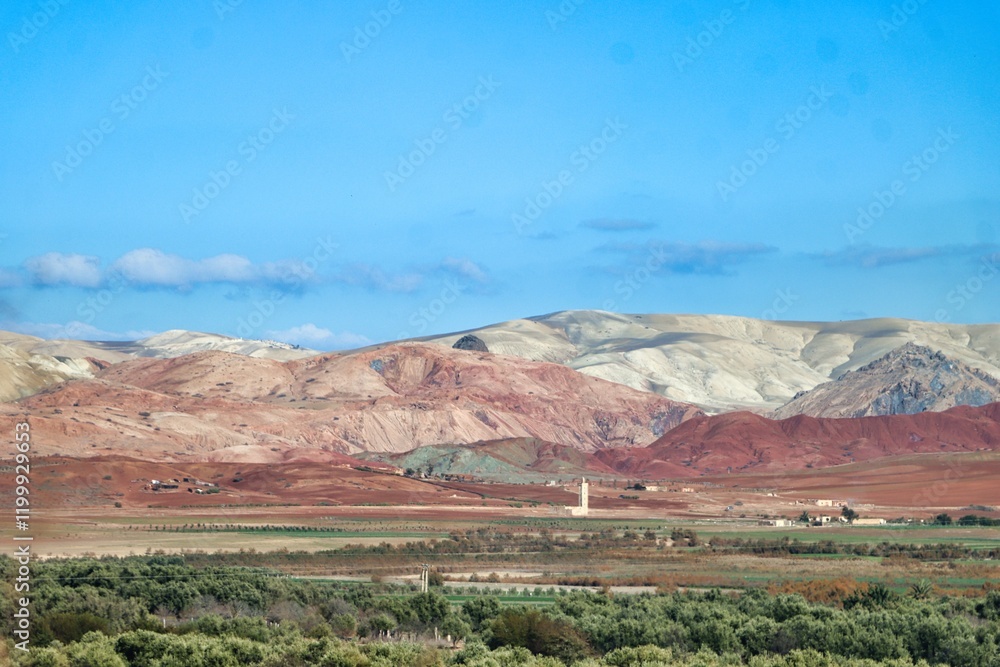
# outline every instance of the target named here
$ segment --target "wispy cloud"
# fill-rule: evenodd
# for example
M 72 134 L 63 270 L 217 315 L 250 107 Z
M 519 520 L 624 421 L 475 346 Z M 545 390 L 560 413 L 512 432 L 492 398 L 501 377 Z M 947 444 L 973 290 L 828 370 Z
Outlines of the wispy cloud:
M 15 287 L 22 284 L 22 280 L 20 275 L 13 271 L 0 268 L 0 288 Z
M 64 324 L 27 322 L 8 323 L 4 325 L 5 329 L 46 339 L 67 339 L 101 341 L 133 341 L 153 335 L 158 332 L 143 330 L 132 330 L 121 332 L 116 332 L 99 329 L 90 324 L 78 321 L 72 321 Z
M 626 218 L 597 218 L 580 222 L 579 226 L 585 228 L 609 232 L 618 232 L 637 231 L 653 229 L 657 226 L 655 223 Z
M 31 258 L 25 261 L 24 266 L 31 282 L 37 285 L 50 286 L 65 285 L 91 288 L 99 286 L 102 280 L 102 276 L 99 258 L 93 256 L 78 254 L 67 254 L 56 252 L 51 252 L 43 255 Z
M 980 257 L 996 250 L 996 246 L 984 244 L 974 245 L 953 245 L 909 248 L 905 247 L 890 248 L 867 245 L 850 246 L 834 251 L 829 251 L 813 256 L 819 258 L 829 266 L 852 266 L 864 269 L 875 269 L 885 266 L 917 262 L 936 258 L 951 257 Z
M 317 269 L 316 263 L 298 259 L 255 262 L 242 255 L 226 253 L 203 258 L 191 258 L 147 247 L 128 251 L 103 268 L 100 258 L 88 255 L 52 253 L 30 258 L 17 270 L 0 269 L 0 287 L 19 285 L 25 283 L 46 287 L 63 286 L 98 288 L 111 284 L 139 289 L 190 290 L 200 285 L 225 284 L 240 292 L 231 292 L 226 296 L 233 298 L 259 286 L 275 287 L 287 291 L 301 291 L 312 285 L 338 283 L 380 292 L 411 293 L 420 290 L 430 279 L 450 277 L 483 290 L 493 282 L 488 270 L 471 259 L 449 256 L 438 262 L 403 270 L 394 271 L 371 263 L 357 262 Z
M 448 257 L 443 260 L 438 267 L 440 271 L 481 284 L 490 283 L 490 277 L 487 271 L 479 265 L 471 260 L 463 258 Z
M 302 325 L 283 330 L 272 330 L 266 332 L 266 336 L 275 340 L 307 347 L 322 349 L 348 349 L 360 347 L 371 344 L 373 342 L 363 335 L 350 332 L 335 333 L 329 329 L 318 326 L 312 323 L 307 323 Z
M 694 243 L 687 243 L 652 241 L 640 244 L 620 243 L 611 243 L 600 246 L 597 250 L 625 255 L 628 265 L 646 264 L 651 261 L 657 265 L 658 269 L 669 273 L 684 274 L 726 275 L 732 273 L 734 267 L 757 257 L 778 251 L 774 247 L 758 243 L 736 243 L 712 240 L 707 240 Z M 620 273 L 623 267 L 620 265 L 604 269 L 612 273 Z
M 423 275 L 413 272 L 393 274 L 373 265 L 365 263 L 355 263 L 346 267 L 337 274 L 336 280 L 345 284 L 359 286 L 376 291 L 408 293 L 416 291 L 421 285 L 423 281 Z

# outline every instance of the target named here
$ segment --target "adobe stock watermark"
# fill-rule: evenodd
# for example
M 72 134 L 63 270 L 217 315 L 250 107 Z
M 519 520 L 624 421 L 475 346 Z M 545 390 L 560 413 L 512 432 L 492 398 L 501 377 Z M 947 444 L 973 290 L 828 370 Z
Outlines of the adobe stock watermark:
M 19 54 L 21 48 L 36 37 L 60 12 L 65 5 L 69 3 L 69 0 L 43 0 L 37 4 L 38 10 L 30 14 L 26 14 L 22 18 L 21 24 L 17 32 L 11 31 L 7 34 L 8 42 L 15 54 Z
M 340 42 L 340 48 L 346 62 L 349 63 L 371 45 L 374 40 L 392 23 L 393 19 L 404 10 L 400 0 L 389 0 L 385 8 L 370 12 L 371 20 L 355 27 L 353 38 L 350 42 L 344 41 Z
M 693 36 L 688 36 L 683 50 L 673 52 L 673 60 L 678 72 L 683 73 L 685 68 L 691 65 L 705 53 L 725 31 L 728 26 L 735 22 L 738 15 L 731 7 L 722 10 L 716 18 L 703 21 L 701 25 L 703 29 Z M 745 12 L 750 4 L 750 0 L 734 0 L 734 4 L 739 12 Z
M 99 315 L 109 308 L 119 294 L 123 292 L 128 283 L 120 271 L 112 270 L 104 280 L 104 286 L 93 295 L 88 297 L 79 303 L 76 309 L 77 315 L 83 323 L 92 324 Z M 72 332 L 67 332 L 72 336 Z
M 945 299 L 949 307 L 937 309 L 934 315 L 934 320 L 939 323 L 945 323 L 951 321 L 951 312 L 959 312 L 983 290 L 1000 272 L 1000 252 L 982 257 L 974 274 L 965 281 L 956 285 L 947 294 Z
M 545 15 L 546 20 L 551 30 L 556 31 L 561 23 L 566 22 L 577 10 L 587 0 L 562 0 L 556 8 L 546 10 Z
M 724 203 L 750 180 L 781 148 L 781 141 L 790 141 L 802 127 L 814 117 L 815 113 L 821 110 L 834 94 L 823 84 L 818 87 L 813 86 L 803 102 L 793 110 L 786 113 L 775 122 L 775 129 L 780 139 L 773 136 L 766 139 L 760 147 L 748 149 L 746 153 L 747 159 L 737 164 L 732 165 L 728 179 L 717 181 L 716 188 L 721 199 Z
M 288 290 L 299 288 L 315 277 L 318 267 L 328 261 L 340 246 L 329 237 L 316 239 L 316 243 L 310 254 L 303 258 L 289 269 L 291 275 L 284 281 L 284 290 L 274 289 L 263 299 L 253 301 L 251 311 L 245 316 L 237 319 L 236 334 L 242 338 L 252 338 L 254 332 L 260 329 L 275 313 L 280 305 L 286 301 Z
M 911 183 L 915 183 L 953 146 L 960 137 L 950 126 L 946 129 L 939 128 L 937 136 L 922 152 L 913 155 L 903 163 L 900 169 L 902 174 L 906 179 L 894 179 L 884 190 L 876 189 L 872 194 L 872 198 L 869 203 L 857 208 L 857 216 L 854 223 L 845 223 L 843 229 L 849 243 L 854 243 L 878 222 L 907 192 L 907 180 Z
M 760 320 L 777 321 L 792 308 L 793 305 L 800 300 L 800 296 L 794 293 L 790 287 L 775 290 L 775 297 L 771 304 L 770 308 L 763 310 L 760 316 Z
M 271 118 L 256 132 L 247 136 L 236 148 L 237 157 L 229 160 L 217 171 L 213 170 L 209 171 L 207 180 L 200 186 L 194 188 L 190 201 L 179 203 L 179 213 L 184 223 L 188 224 L 205 210 L 227 188 L 231 185 L 233 178 L 242 173 L 244 168 L 256 160 L 258 156 L 274 142 L 277 136 L 284 132 L 295 117 L 286 107 L 280 110 L 274 109 Z
M 243 4 L 245 0 L 213 0 L 213 8 L 219 21 L 224 21 L 227 15 L 235 12 L 237 8 Z
M 948 457 L 945 462 L 946 469 L 942 477 L 932 484 L 925 486 L 913 496 L 910 505 L 914 507 L 937 507 L 943 501 L 954 485 L 960 483 L 965 476 L 967 468 L 964 464 L 970 463 L 974 466 L 986 458 L 981 454 L 975 454 L 968 457 L 963 457 L 960 461 L 953 457 Z
M 620 305 L 629 300 L 656 274 L 662 269 L 669 255 L 669 251 L 663 243 L 655 243 L 650 246 L 649 252 L 644 262 L 643 262 L 627 273 L 613 285 L 613 291 L 622 300 L 608 299 L 603 302 L 602 309 L 608 311 L 617 311 Z
M 118 123 L 123 122 L 145 102 L 151 93 L 160 87 L 164 79 L 169 76 L 169 72 L 164 72 L 158 63 L 156 66 L 147 66 L 144 75 L 138 84 L 112 100 L 109 106 L 109 114 L 98 121 L 95 127 L 84 129 L 80 140 L 73 144 L 66 144 L 63 161 L 53 161 L 52 166 L 53 173 L 59 182 L 83 164 L 84 160 L 95 152 L 98 146 L 102 145 L 106 138 L 114 132 Z
M 877 26 L 883 37 L 884 41 L 888 42 L 894 34 L 903 28 L 928 0 L 905 0 L 902 2 L 891 6 L 892 11 L 888 20 L 882 18 L 877 22 Z
M 429 326 L 439 319 L 465 292 L 466 286 L 453 279 L 449 278 L 444 281 L 443 286 L 438 295 L 423 306 L 413 311 L 407 321 L 409 325 L 415 331 L 414 335 L 409 331 L 402 331 L 397 334 L 396 340 L 404 340 L 416 336 L 422 335 L 427 331 Z
M 14 433 L 10 435 L 16 449 L 12 500 L 15 528 L 21 532 L 12 538 L 16 547 L 13 558 L 16 566 L 13 590 L 20 595 L 16 598 L 12 598 L 12 607 L 17 607 L 13 614 L 13 635 L 21 641 L 14 644 L 15 649 L 27 652 L 30 648 L 31 630 L 31 617 L 32 557 L 31 544 L 33 540 L 31 510 L 31 483 L 30 472 L 32 437 L 30 424 L 25 418 L 14 425 Z
M 442 114 L 442 121 L 447 127 L 438 126 L 430 132 L 427 137 L 414 140 L 414 149 L 408 153 L 399 155 L 396 169 L 384 171 L 384 178 L 389 191 L 393 192 L 417 172 L 449 137 L 449 133 L 459 130 L 467 119 L 486 101 L 494 94 L 501 84 L 490 75 L 478 77 L 478 84 L 472 92 L 461 100 L 449 106 Z
M 603 128 L 593 139 L 581 145 L 569 157 L 569 166 L 561 170 L 550 180 L 542 180 L 539 191 L 535 195 L 525 198 L 525 205 L 521 211 L 512 213 L 511 219 L 517 234 L 522 234 L 525 228 L 537 221 L 541 216 L 575 181 L 576 175 L 586 172 L 594 162 L 604 154 L 608 147 L 618 141 L 628 126 L 617 117 L 613 119 L 607 119 Z

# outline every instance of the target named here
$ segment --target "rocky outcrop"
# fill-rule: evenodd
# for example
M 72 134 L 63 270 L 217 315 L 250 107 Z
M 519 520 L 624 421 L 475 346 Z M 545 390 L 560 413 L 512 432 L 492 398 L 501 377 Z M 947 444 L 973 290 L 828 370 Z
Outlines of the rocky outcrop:
M 476 336 L 469 334 L 461 337 L 452 347 L 455 349 L 489 353 L 489 349 L 483 340 Z
M 979 370 L 925 346 L 907 343 L 874 361 L 811 390 L 798 394 L 787 404 L 773 413 L 776 418 L 785 418 L 800 414 L 818 417 L 856 417 L 920 413 L 928 411 L 938 412 L 960 405 L 980 406 L 1000 401 L 1000 380 Z

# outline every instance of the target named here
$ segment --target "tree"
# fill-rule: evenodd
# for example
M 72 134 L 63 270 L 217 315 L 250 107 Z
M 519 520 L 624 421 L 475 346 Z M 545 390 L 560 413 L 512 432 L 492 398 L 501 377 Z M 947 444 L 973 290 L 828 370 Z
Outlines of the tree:
M 343 639 L 348 639 L 354 636 L 357 630 L 357 621 L 354 615 L 348 613 L 334 615 L 329 621 L 329 625 L 333 632 L 339 637 Z
M 487 624 L 499 615 L 501 608 L 498 600 L 489 596 L 480 596 L 467 600 L 462 606 L 462 611 L 469 620 L 474 630 L 479 631 Z
M 951 525 L 953 522 L 952 517 L 946 513 L 942 513 L 934 516 L 934 523 L 942 525 Z
M 426 593 L 422 593 L 409 598 L 408 604 L 419 621 L 426 624 L 434 623 L 438 623 L 446 617 L 450 610 L 450 602 L 442 595 L 434 591 Z
M 456 614 L 450 614 L 441 624 L 440 629 L 441 634 L 451 637 L 452 642 L 454 643 L 461 639 L 464 639 L 472 634 L 472 629 L 469 623 L 468 623 Z
M 875 583 L 869 585 L 865 590 L 857 590 L 845 599 L 843 604 L 845 609 L 850 609 L 857 606 L 869 609 L 884 608 L 895 602 L 898 596 L 890 589 L 881 583 Z
M 379 613 L 372 617 L 367 622 L 368 634 L 382 635 L 391 632 L 397 625 L 394 619 L 388 613 Z
M 842 515 L 849 523 L 853 523 L 859 516 L 856 511 L 845 505 L 842 510 Z
M 127 667 L 126 662 L 114 651 L 114 641 L 110 638 L 96 632 L 85 635 L 82 640 L 73 644 L 65 649 L 72 666 L 85 665 L 89 667 Z
M 804 523 L 809 523 L 811 520 L 810 516 L 807 510 L 804 510 L 797 521 Z
M 90 613 L 55 613 L 46 615 L 40 623 L 49 632 L 53 638 L 65 643 L 77 641 L 89 632 L 94 631 L 109 634 L 109 622 Z
M 503 646 L 524 647 L 536 654 L 557 657 L 568 664 L 588 657 L 592 651 L 584 636 L 568 622 L 562 619 L 554 619 L 535 609 L 519 609 L 511 608 L 503 611 L 492 623 L 491 647 L 496 648 Z
M 928 599 L 932 590 L 932 585 L 926 578 L 913 583 L 910 588 L 910 595 L 913 599 L 920 600 Z

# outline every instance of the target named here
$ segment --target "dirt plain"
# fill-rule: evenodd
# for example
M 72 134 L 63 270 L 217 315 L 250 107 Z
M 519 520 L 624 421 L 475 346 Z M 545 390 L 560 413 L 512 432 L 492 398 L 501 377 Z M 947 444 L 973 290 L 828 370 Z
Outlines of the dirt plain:
M 579 479 L 543 484 L 487 483 L 468 480 L 416 479 L 377 470 L 316 462 L 257 464 L 217 462 L 161 463 L 118 457 L 69 458 L 53 457 L 35 460 L 31 469 L 32 531 L 41 555 L 115 554 L 142 553 L 148 549 L 175 552 L 185 550 L 296 549 L 315 551 L 351 544 L 412 541 L 424 537 L 447 537 L 447 525 L 489 521 L 570 519 L 566 507 L 577 503 Z M 927 454 L 788 473 L 727 475 L 689 480 L 644 481 L 648 490 L 627 489 L 632 480 L 590 480 L 590 521 L 718 522 L 757 530 L 763 516 L 797 518 L 803 511 L 836 519 L 843 501 L 864 517 L 925 519 L 944 511 L 956 517 L 969 513 L 1000 516 L 995 509 L 1000 503 L 1000 454 L 979 452 L 967 454 Z M 343 537 L 334 533 L 271 534 L 227 533 L 207 529 L 224 526 L 285 526 L 344 531 Z M 375 522 L 417 522 L 413 530 L 369 530 Z M 12 493 L 13 474 L 0 475 L 0 494 Z M 165 532 L 161 527 L 188 525 L 193 532 Z

